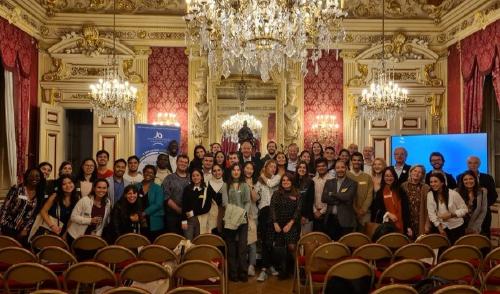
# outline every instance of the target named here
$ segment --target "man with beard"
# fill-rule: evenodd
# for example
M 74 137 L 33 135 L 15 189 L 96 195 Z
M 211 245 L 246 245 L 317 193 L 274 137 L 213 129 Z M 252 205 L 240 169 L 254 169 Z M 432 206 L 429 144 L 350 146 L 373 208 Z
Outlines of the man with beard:
M 113 175 L 107 178 L 106 179 L 109 185 L 108 192 L 109 197 L 112 205 L 118 201 L 122 197 L 125 187 L 131 183 L 127 180 L 123 178 L 126 170 L 127 163 L 124 159 L 120 158 L 114 162 L 113 171 Z
M 358 183 L 357 191 L 357 195 L 354 206 L 355 211 L 357 216 L 358 222 L 363 228 L 366 223 L 370 222 L 370 208 L 373 198 L 373 181 L 371 176 L 363 171 L 362 168 L 364 162 L 362 154 L 358 152 L 354 152 L 351 158 L 352 169 L 347 172 L 347 176 L 352 179 Z
M 267 147 L 267 154 L 261 160 L 261 161 L 264 165 L 266 161 L 271 159 L 275 159 L 277 149 L 277 145 L 275 141 L 269 141 L 267 144 L 266 149 Z
M 113 175 L 113 171 L 112 170 L 107 168 L 107 166 L 109 159 L 109 153 L 105 150 L 101 150 L 96 153 L 97 171 L 97 177 L 100 178 L 105 179 Z
M 457 188 L 457 184 L 453 176 L 453 175 L 447 173 L 443 171 L 443 167 L 445 162 L 444 156 L 439 152 L 432 152 L 429 159 L 431 164 L 433 168 L 433 170 L 427 173 L 425 179 L 426 184 L 430 185 L 430 178 L 431 174 L 437 172 L 441 172 L 445 175 L 446 183 L 445 183 L 449 189 L 453 189 Z
M 138 169 L 140 162 L 139 158 L 135 155 L 128 157 L 127 162 L 128 172 L 122 177 L 132 184 L 136 184 L 142 182 L 143 178 L 142 174 L 138 171 Z
M 168 167 L 169 161 L 169 157 L 168 155 L 164 153 L 160 153 L 157 158 L 156 166 L 157 170 L 156 175 L 154 182 L 159 185 L 162 185 L 163 181 L 166 177 L 172 173 Z

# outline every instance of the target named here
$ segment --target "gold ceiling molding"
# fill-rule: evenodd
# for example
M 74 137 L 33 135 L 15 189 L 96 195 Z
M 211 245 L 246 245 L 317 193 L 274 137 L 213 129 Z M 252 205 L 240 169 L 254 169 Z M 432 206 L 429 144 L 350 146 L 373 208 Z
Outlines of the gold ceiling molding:
M 0 17 L 2 17 L 9 21 L 9 23 L 13 24 L 30 35 L 38 39 L 43 36 L 47 31 L 45 27 L 43 22 L 36 18 L 31 12 L 24 9 L 14 1 L 10 0 L 0 0 Z
M 459 5 L 464 0 L 445 0 L 439 5 L 435 5 L 427 4 L 428 1 L 422 0 L 386 0 L 386 4 L 385 11 L 386 17 L 396 19 L 431 19 L 438 23 L 439 23 L 444 15 Z M 382 14 L 382 0 L 353 0 L 349 1 L 345 1 L 346 8 L 349 14 L 349 18 L 381 18 Z
M 181 0 L 116 0 L 116 8 L 119 13 L 134 14 L 182 15 L 185 13 L 186 9 L 185 1 Z M 47 16 L 51 17 L 58 13 L 113 13 L 113 0 L 37 0 L 41 6 L 45 8 Z

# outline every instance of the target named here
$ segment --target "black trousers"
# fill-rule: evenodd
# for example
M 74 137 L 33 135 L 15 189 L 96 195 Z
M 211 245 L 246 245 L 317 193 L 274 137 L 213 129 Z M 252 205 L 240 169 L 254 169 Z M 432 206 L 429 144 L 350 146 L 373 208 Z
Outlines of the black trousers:
M 229 275 L 231 279 L 235 279 L 240 278 L 247 277 L 248 273 L 248 248 L 247 244 L 248 236 L 248 224 L 242 224 L 235 230 L 224 229 L 224 233 L 228 250 L 228 265 Z
M 462 226 L 452 229 L 445 228 L 445 231 L 447 236 L 449 240 L 451 245 L 452 245 L 461 237 L 465 235 L 465 224 L 460 225 Z
M 270 208 L 271 207 L 267 206 L 262 208 L 259 212 L 258 219 L 258 226 L 259 240 L 261 240 L 261 250 L 262 268 L 269 268 L 272 264 L 272 259 L 273 241 L 272 230 L 273 230 L 270 218 Z
M 183 235 L 182 224 L 182 220 L 181 216 L 171 211 L 167 211 L 165 218 L 165 224 L 166 232 L 169 233 L 173 233 L 181 235 Z
M 337 216 L 335 215 L 329 214 L 331 215 L 326 216 L 325 229 L 327 235 L 333 240 L 337 241 L 343 236 L 354 231 L 354 227 L 342 227 L 339 222 Z

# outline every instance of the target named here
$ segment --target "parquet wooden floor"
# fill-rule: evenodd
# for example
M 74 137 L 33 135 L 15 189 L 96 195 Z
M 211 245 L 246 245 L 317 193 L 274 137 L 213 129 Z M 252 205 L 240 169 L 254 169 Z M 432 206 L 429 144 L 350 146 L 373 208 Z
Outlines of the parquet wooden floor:
M 257 282 L 255 277 L 249 277 L 248 283 L 237 282 L 239 283 L 230 282 L 228 294 L 287 294 L 292 293 L 292 289 L 293 281 L 292 279 L 281 281 L 274 277 L 269 277 L 269 279 L 264 282 Z

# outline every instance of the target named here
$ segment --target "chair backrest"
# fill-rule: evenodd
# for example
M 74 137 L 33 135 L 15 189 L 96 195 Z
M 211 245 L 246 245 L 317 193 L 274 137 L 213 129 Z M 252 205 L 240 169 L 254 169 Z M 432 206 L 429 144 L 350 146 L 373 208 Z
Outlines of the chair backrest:
M 67 294 L 67 292 L 61 290 L 51 289 L 46 289 L 42 290 L 37 290 L 29 293 L 32 294 Z
M 351 249 L 359 248 L 360 247 L 367 244 L 371 243 L 371 242 L 370 238 L 366 235 L 362 233 L 357 232 L 353 232 L 346 235 L 340 238 L 338 242 L 346 245 Z
M 167 293 L 168 294 L 209 294 L 211 293 L 207 291 L 199 288 L 191 287 L 179 287 L 177 288 L 172 290 Z
M 61 289 L 59 281 L 56 275 L 48 268 L 40 264 L 36 263 L 26 262 L 28 263 L 20 263 L 12 266 L 4 273 L 5 286 L 7 290 L 7 293 L 10 293 L 10 286 L 12 281 L 25 285 L 36 285 L 42 282 L 47 281 L 52 281 L 57 289 Z
M 358 279 L 367 276 L 371 278 L 373 277 L 373 270 L 371 266 L 366 262 L 362 260 L 354 259 L 350 259 L 339 262 L 331 267 L 328 271 L 325 277 L 325 283 L 332 277 L 339 277 L 345 279 Z
M 429 271 L 428 276 L 430 277 L 434 276 L 451 281 L 464 281 L 469 283 L 473 283 L 474 279 L 475 273 L 474 267 L 469 263 L 461 260 L 450 260 L 448 261 L 440 262 Z
M 446 250 L 441 254 L 439 258 L 439 262 L 450 260 L 459 260 L 476 263 L 479 265 L 482 260 L 482 253 L 476 247 L 469 245 L 454 245 Z
M 489 286 L 491 283 L 493 289 L 491 290 L 495 290 L 498 286 L 498 282 L 500 279 L 500 265 L 496 265 L 496 266 L 489 270 L 487 274 L 485 275 L 483 280 L 482 289 L 484 291 L 489 289 L 488 285 Z
M 491 242 L 486 236 L 479 234 L 468 234 L 470 235 L 465 235 L 459 238 L 455 243 L 455 245 L 470 245 L 475 247 L 479 249 L 479 250 L 484 249 L 490 249 L 491 247 Z
M 473 286 L 465 285 L 450 285 L 452 286 L 447 286 L 438 290 L 433 293 L 435 294 L 480 294 L 482 293 L 478 289 Z
M 483 270 L 486 271 L 487 271 L 497 265 L 500 264 L 500 247 L 496 247 L 498 248 L 495 248 L 488 253 L 484 259 L 483 264 Z
M 408 285 L 398 284 L 394 284 L 390 285 L 387 285 L 376 290 L 370 293 L 375 294 L 418 294 L 417 290 L 416 290 L 412 287 Z
M 354 257 L 358 257 L 364 260 L 369 261 L 375 261 L 385 259 L 390 259 L 393 255 L 391 250 L 386 246 L 381 244 L 371 243 L 372 244 L 367 244 L 360 247 L 355 250 L 352 255 Z
M 212 234 L 200 234 L 192 240 L 192 243 L 196 245 L 210 245 L 216 247 L 222 247 L 226 248 L 226 244 L 224 240 L 219 236 Z
M 151 293 L 147 291 L 139 288 L 131 287 L 117 287 L 119 288 L 115 288 L 107 290 L 104 294 L 149 294 Z
M 306 266 L 306 271 L 313 272 L 324 272 L 326 273 L 331 266 L 339 262 L 340 260 L 350 256 L 350 252 L 349 248 L 345 245 L 341 243 L 335 242 L 332 242 L 321 245 L 314 250 L 310 258 L 310 262 L 308 266 Z
M 157 237 L 154 242 L 155 245 L 160 245 L 172 250 L 176 248 L 179 243 L 183 240 L 187 239 L 183 236 L 177 234 L 171 233 L 166 233 Z
M 59 247 L 49 246 L 44 248 L 38 253 L 38 257 L 39 261 L 43 264 L 66 264 L 66 267 L 59 268 L 61 271 L 64 270 L 71 265 L 77 263 L 76 257 L 68 251 Z
M 407 284 L 412 283 L 425 277 L 426 269 L 422 262 L 412 259 L 405 259 L 391 264 L 388 268 L 384 270 L 380 277 L 378 281 L 377 288 L 378 288 L 389 279 L 395 283 L 402 284 Z
M 447 237 L 440 234 L 426 234 L 428 235 L 423 235 L 419 236 L 415 242 L 418 243 L 425 244 L 429 246 L 433 249 L 437 249 L 446 248 L 450 247 L 450 243 Z
M 218 278 L 218 286 L 220 293 L 223 293 L 224 287 L 223 277 L 221 272 L 212 264 L 205 261 L 197 260 L 192 260 L 190 261 L 186 261 L 180 264 L 174 271 L 172 275 L 177 282 L 177 286 L 182 286 L 185 280 L 190 281 L 190 285 L 196 284 L 197 281 L 203 283 L 207 280 L 213 278 Z
M 69 250 L 69 247 L 67 243 L 61 237 L 53 235 L 42 235 L 35 237 L 31 242 L 31 246 L 33 250 L 40 250 L 46 247 L 50 246 L 59 247 L 64 249 Z
M 136 256 L 131 250 L 121 246 L 117 245 L 110 245 L 105 247 L 98 250 L 95 255 L 94 259 L 99 262 L 108 264 L 114 272 L 116 268 L 116 265 L 121 263 L 128 262 L 132 262 L 136 260 Z
M 138 261 L 127 266 L 122 270 L 121 275 L 121 281 L 133 281 L 143 283 L 147 283 L 160 280 L 170 279 L 170 275 L 166 268 L 159 264 L 154 262 L 146 261 Z
M 321 245 L 332 241 L 330 237 L 324 233 L 320 232 L 310 232 L 300 237 L 300 238 L 297 244 L 297 247 L 302 246 L 307 243 L 316 243 L 319 245 Z
M 436 258 L 434 250 L 429 246 L 425 244 L 419 243 L 411 243 L 400 248 L 394 253 L 393 257 L 393 261 L 396 261 L 400 259 L 413 259 L 418 260 L 427 258 L 432 260 L 431 263 L 433 266 L 436 262 Z
M 222 261 L 224 257 L 224 256 L 221 251 L 217 248 L 213 246 L 209 245 L 194 245 L 196 246 L 192 246 L 188 249 L 186 251 L 183 257 L 184 262 L 185 261 L 190 260 L 202 260 L 207 262 L 211 262 L 215 260 L 219 260 Z
M 22 246 L 18 241 L 11 237 L 4 235 L 0 235 L 0 249 L 7 247 L 22 247 Z
M 114 273 L 106 266 L 96 262 L 86 261 L 88 262 L 82 262 L 72 265 L 64 274 L 64 289 L 69 292 L 68 285 L 70 281 L 77 283 L 77 288 L 81 284 L 90 284 L 94 285 L 99 282 L 104 281 L 112 281 L 115 285 L 115 287 L 119 285 L 116 277 Z
M 119 245 L 129 249 L 136 249 L 151 244 L 149 240 L 149 239 L 142 235 L 134 233 L 130 233 L 122 235 L 115 240 L 115 245 Z
M 178 259 L 177 255 L 171 250 L 163 246 L 153 244 L 145 246 L 140 250 L 138 258 L 141 260 L 149 261 L 153 262 L 160 263 L 171 261 L 177 263 Z
M 93 235 L 84 235 L 79 237 L 74 240 L 71 246 L 73 251 L 76 249 L 88 251 L 97 250 L 102 248 L 108 246 L 107 242 L 103 239 L 97 236 Z
M 400 233 L 390 233 L 380 237 L 376 242 L 376 243 L 384 245 L 394 251 L 400 248 L 401 247 L 406 245 L 410 243 L 410 241 L 407 236 L 404 235 Z
M 19 263 L 28 262 L 37 262 L 37 258 L 34 254 L 27 250 L 23 248 L 17 247 L 8 247 L 0 249 L 0 262 L 4 264 L 11 265 Z

